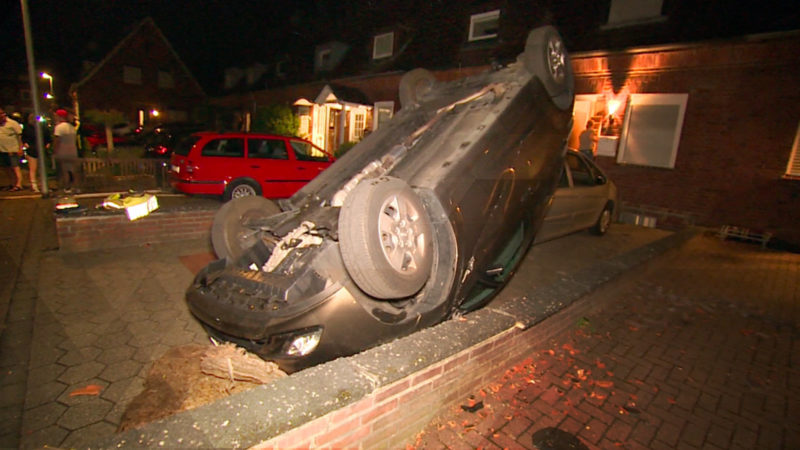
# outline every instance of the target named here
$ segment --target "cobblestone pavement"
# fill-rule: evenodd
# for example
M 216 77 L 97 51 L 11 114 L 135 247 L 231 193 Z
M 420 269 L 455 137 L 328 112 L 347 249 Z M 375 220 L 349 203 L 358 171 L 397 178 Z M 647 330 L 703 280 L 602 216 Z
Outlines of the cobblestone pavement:
M 415 442 L 417 448 L 633 448 L 757 448 L 761 449 L 800 448 L 800 256 L 701 235 L 635 271 L 631 271 L 548 320 L 571 320 L 569 331 L 550 337 L 547 345 L 447 413 L 430 423 Z
M 22 448 L 31 448 L 44 446 L 77 447 L 114 432 L 129 401 L 142 391 L 144 378 L 151 362 L 173 347 L 193 343 L 208 343 L 200 324 L 192 318 L 183 301 L 183 295 L 194 273 L 180 262 L 181 257 L 208 253 L 208 244 L 204 242 L 182 242 L 173 244 L 81 253 L 49 252 L 42 258 L 25 404 L 22 423 Z M 76 391 L 89 386 L 99 386 L 100 395 L 75 395 Z
M 208 242 L 195 241 L 79 253 L 58 251 L 47 220 L 31 220 L 35 214 L 42 215 L 48 207 L 48 200 L 4 200 L 2 211 L 9 219 L 0 230 L 12 238 L 5 240 L 3 262 L 20 269 L 11 296 L 11 302 L 0 305 L 9 314 L 0 341 L 2 394 L 0 447 L 40 448 L 44 447 L 79 448 L 114 432 L 129 401 L 141 392 L 145 374 L 154 360 L 174 346 L 207 342 L 201 327 L 189 314 L 183 299 L 193 274 L 211 258 Z M 530 283 L 548 283 L 568 275 L 572 271 L 596 260 L 639 247 L 669 233 L 618 224 L 603 239 L 583 233 L 534 247 L 522 265 L 525 275 L 519 275 L 497 299 L 518 295 Z M 22 236 L 28 250 L 22 252 L 18 236 Z M 74 395 L 87 388 L 96 395 Z

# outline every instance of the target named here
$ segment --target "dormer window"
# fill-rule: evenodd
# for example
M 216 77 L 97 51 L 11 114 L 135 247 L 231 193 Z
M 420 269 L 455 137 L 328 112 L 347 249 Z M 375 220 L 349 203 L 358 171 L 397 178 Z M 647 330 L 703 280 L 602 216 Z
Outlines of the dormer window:
M 496 38 L 498 34 L 498 29 L 500 13 L 500 9 L 473 15 L 470 18 L 469 41 L 475 41 Z
M 393 31 L 388 33 L 385 33 L 374 36 L 373 43 L 373 59 L 379 59 L 388 57 L 392 56 L 393 52 L 394 44 L 394 35 Z
M 329 49 L 324 49 L 319 51 L 317 55 L 318 61 L 318 66 L 323 70 L 327 69 L 330 64 L 330 62 L 332 51 Z

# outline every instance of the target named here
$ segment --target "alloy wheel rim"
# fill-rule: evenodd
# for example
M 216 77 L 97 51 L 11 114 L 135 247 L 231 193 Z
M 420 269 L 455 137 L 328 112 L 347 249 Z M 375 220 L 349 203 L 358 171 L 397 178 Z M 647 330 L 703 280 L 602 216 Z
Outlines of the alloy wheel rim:
M 412 201 L 401 195 L 393 195 L 386 200 L 382 206 L 378 220 L 379 237 L 383 254 L 388 264 L 399 273 L 412 274 L 416 273 L 420 268 L 426 266 L 423 262 L 428 256 L 426 246 L 426 228 L 422 219 L 422 213 Z
M 565 77 L 566 58 L 566 54 L 563 43 L 560 39 L 554 38 L 548 41 L 547 48 L 547 61 L 551 76 L 557 82 L 562 82 Z
M 256 195 L 255 191 L 252 187 L 244 185 L 240 185 L 233 189 L 231 196 L 233 198 L 238 198 L 248 196 L 252 196 Z

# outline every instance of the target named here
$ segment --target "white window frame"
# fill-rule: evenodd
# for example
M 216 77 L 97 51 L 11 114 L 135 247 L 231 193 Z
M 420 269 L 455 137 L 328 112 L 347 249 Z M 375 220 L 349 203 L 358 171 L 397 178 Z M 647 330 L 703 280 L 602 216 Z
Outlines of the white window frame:
M 323 71 L 328 69 L 329 62 L 332 55 L 332 49 L 321 49 L 317 54 L 317 58 L 319 70 L 323 70 Z M 328 59 L 327 61 L 325 60 L 326 56 Z
M 123 67 L 123 82 L 126 84 L 131 84 L 142 85 L 142 70 L 140 67 L 125 65 Z
M 373 39 L 373 52 L 372 59 L 379 59 L 389 57 L 393 55 L 394 43 L 394 32 L 382 33 L 384 34 L 375 35 Z M 386 47 L 386 44 L 388 44 L 388 51 L 379 51 L 379 47 L 380 48 Z M 385 45 L 379 45 L 379 43 L 383 44 Z
M 631 94 L 626 107 L 625 116 L 621 133 L 617 157 L 617 162 L 621 164 L 627 164 L 668 168 L 672 169 L 674 167 L 688 100 L 688 93 L 681 94 Z M 631 122 L 635 106 L 656 105 L 679 106 L 678 114 L 673 130 L 672 141 L 669 145 L 669 154 L 666 163 L 660 163 L 639 159 L 640 154 L 633 155 L 629 148 L 629 143 L 632 138 Z
M 490 39 L 497 37 L 497 33 L 489 34 L 478 36 L 475 35 L 475 29 L 477 25 L 483 22 L 495 20 L 499 22 L 500 10 L 498 9 L 482 13 L 470 15 L 470 20 L 469 35 L 468 39 L 470 42 L 474 41 Z
M 787 178 L 800 179 L 800 124 L 798 124 L 798 127 L 793 144 L 792 151 L 788 162 L 785 175 Z

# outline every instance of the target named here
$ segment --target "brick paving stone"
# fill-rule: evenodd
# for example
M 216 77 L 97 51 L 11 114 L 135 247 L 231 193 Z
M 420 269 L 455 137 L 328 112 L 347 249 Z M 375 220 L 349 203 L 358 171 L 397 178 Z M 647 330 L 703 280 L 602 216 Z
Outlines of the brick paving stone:
M 21 438 L 20 448 L 25 449 L 58 448 L 69 433 L 68 431 L 55 425 L 50 425 L 50 426 L 31 432 L 23 431 Z
M 120 362 L 127 361 L 131 359 L 136 350 L 135 348 L 125 345 L 117 346 L 103 350 L 96 358 L 97 361 L 107 365 Z
M 26 393 L 25 402 L 26 407 L 30 408 L 42 405 L 50 402 L 64 393 L 67 386 L 66 384 L 56 381 L 52 381 L 43 384 L 39 383 L 28 383 L 28 389 Z
M 94 442 L 106 436 L 114 434 L 116 430 L 116 426 L 106 422 L 96 422 L 80 429 L 80 433 L 72 433 L 61 442 L 61 447 L 66 448 L 86 448 Z
M 67 409 L 59 419 L 57 424 L 69 430 L 83 429 L 88 426 L 103 421 L 105 416 L 113 406 L 111 402 L 101 398 L 85 398 L 81 403 L 74 405 Z
M 103 351 L 99 348 L 91 346 L 71 349 L 66 350 L 64 354 L 57 360 L 57 363 L 69 367 L 93 361 Z
M 577 434 L 590 448 L 778 448 L 799 448 L 800 425 L 796 419 L 800 411 L 799 384 L 791 369 L 800 363 L 800 346 L 796 339 L 800 306 L 800 255 L 776 252 L 740 243 L 722 242 L 710 237 L 698 237 L 601 289 L 581 300 L 583 315 L 592 328 L 585 330 L 568 329 L 545 338 L 551 347 L 532 353 L 537 370 L 531 375 L 538 383 L 518 390 L 507 405 L 531 421 L 529 428 L 517 436 L 517 445 L 541 428 L 552 426 Z M 479 423 L 473 430 L 493 442 L 511 447 L 513 443 L 492 441 L 494 433 L 509 439 L 510 435 Z M 487 403 L 505 401 L 509 396 L 490 393 Z M 504 379 L 504 390 L 516 382 L 513 377 Z M 591 380 L 576 380 L 580 369 Z M 567 343 L 575 352 L 570 355 L 561 348 Z M 597 381 L 612 382 L 606 390 Z M 512 371 L 520 378 L 525 371 Z
M 107 366 L 98 376 L 98 378 L 112 383 L 132 377 L 138 374 L 142 369 L 142 365 L 136 361 L 130 360 L 127 360 Z
M 95 361 L 90 361 L 88 362 L 69 367 L 58 377 L 58 381 L 71 385 L 85 381 L 93 378 L 100 374 L 105 369 L 104 365 Z
M 56 424 L 68 408 L 63 405 L 51 402 L 44 405 L 33 408 L 25 411 L 23 416 L 22 427 L 22 435 Z

